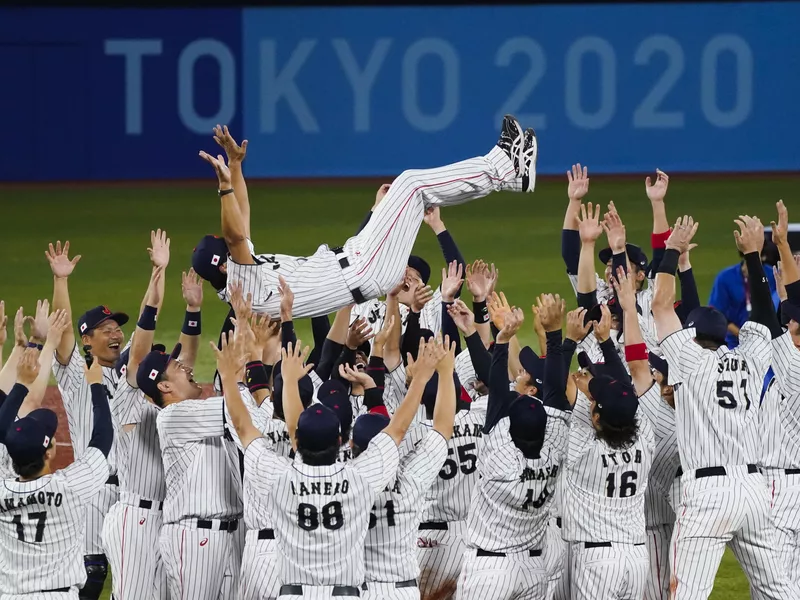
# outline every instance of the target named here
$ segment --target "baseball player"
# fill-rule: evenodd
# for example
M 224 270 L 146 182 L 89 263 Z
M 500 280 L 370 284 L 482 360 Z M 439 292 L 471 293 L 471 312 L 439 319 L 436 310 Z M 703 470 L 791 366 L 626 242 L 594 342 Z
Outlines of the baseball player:
M 104 487 L 108 474 L 107 457 L 111 447 L 113 435 L 108 399 L 103 384 L 104 372 L 97 360 L 89 370 L 84 364 L 84 380 L 90 388 L 94 422 L 91 437 L 84 453 L 69 467 L 53 472 L 52 467 L 56 454 L 55 433 L 58 425 L 56 413 L 47 409 L 39 409 L 14 422 L 29 389 L 39 374 L 38 353 L 37 349 L 28 349 L 18 365 L 18 383 L 14 386 L 0 409 L 0 436 L 11 457 L 17 477 L 4 479 L 0 505 L 0 590 L 4 598 L 59 599 L 79 599 L 78 590 L 86 583 L 87 575 L 83 562 L 83 540 L 86 518 L 85 505 Z
M 751 319 L 740 329 L 740 346 L 732 351 L 726 347 L 727 319 L 713 308 L 701 307 L 688 314 L 686 326 L 682 328 L 673 306 L 675 289 L 674 276 L 680 252 L 687 248 L 698 226 L 688 217 L 679 220 L 666 244 L 667 250 L 659 268 L 653 305 L 662 350 L 668 364 L 669 383 L 675 386 L 676 427 L 682 472 L 683 499 L 678 511 L 671 547 L 671 597 L 679 600 L 706 598 L 710 595 L 726 543 L 732 548 L 756 593 L 763 598 L 796 598 L 800 594 L 781 567 L 776 531 L 770 519 L 770 496 L 756 465 L 759 459 L 760 435 L 757 403 L 771 358 L 770 338 L 779 336 L 782 332 L 773 309 L 769 288 L 764 277 L 759 253 L 764 243 L 763 227 L 757 219 L 745 216 L 737 220 L 740 230 L 734 233 L 747 262 L 752 303 Z
M 156 421 L 166 480 L 166 491 L 160 540 L 161 553 L 168 580 L 169 597 L 173 599 L 233 599 L 237 592 L 243 542 L 243 533 L 239 522 L 242 515 L 242 493 L 239 455 L 235 442 L 225 428 L 223 397 L 212 397 L 201 401 L 202 389 L 194 380 L 191 367 L 180 361 L 182 346 L 178 343 L 170 355 L 155 351 L 148 353 L 137 368 L 136 385 L 160 408 Z
M 63 402 L 68 421 L 74 456 L 79 459 L 88 446 L 93 420 L 90 387 L 84 378 L 83 370 L 85 362 L 72 331 L 66 331 L 58 347 L 52 368 Z M 114 447 L 108 457 L 110 472 L 106 486 L 86 504 L 85 562 L 88 580 L 80 594 L 81 600 L 98 600 L 107 576 L 108 566 L 101 539 L 103 521 L 110 508 L 118 499 L 118 479 Z M 116 387 L 119 377 L 114 368 L 124 345 L 124 334 L 120 328 L 128 322 L 128 315 L 113 311 L 105 306 L 97 306 L 84 313 L 77 321 L 83 347 L 103 366 L 104 382 L 109 396 Z M 46 253 L 54 278 L 53 310 L 64 309 L 72 320 L 68 286 L 68 280 L 80 258 L 80 254 L 69 260 L 69 242 L 57 243 L 55 248 L 51 243 Z M 154 260 L 158 261 L 162 258 L 157 251 Z
M 544 403 L 532 396 L 509 391 L 508 370 L 508 342 L 523 324 L 522 310 L 516 309 L 506 316 L 503 330 L 499 333 L 493 355 L 488 410 L 479 465 L 480 480 L 472 501 L 468 523 L 468 547 L 458 587 L 457 598 L 465 600 L 490 596 L 502 599 L 538 599 L 544 597 L 547 584 L 547 574 L 542 555 L 548 525 L 549 511 L 566 447 L 568 412 L 571 408 L 566 398 L 567 369 L 561 355 L 561 328 L 564 306 L 559 297 L 543 296 L 539 301 L 539 315 L 547 332 L 547 354 L 544 378 Z
M 194 251 L 193 266 L 200 275 L 215 270 L 211 276 L 220 282 L 219 268 L 224 266 L 226 278 L 243 281 L 245 292 L 252 294 L 254 309 L 276 318 L 279 314 L 278 277 L 284 276 L 295 293 L 294 318 L 300 318 L 328 314 L 354 302 L 359 303 L 384 295 L 403 279 L 409 255 L 427 207 L 454 205 L 476 199 L 498 190 L 532 191 L 535 184 L 536 140 L 533 130 L 523 131 L 513 117 L 505 116 L 498 145 L 486 155 L 437 169 L 404 171 L 392 184 L 367 225 L 339 249 L 322 245 L 312 257 L 298 257 L 276 254 L 254 255 L 232 181 L 232 174 L 221 155 L 215 158 L 201 151 L 201 156 L 214 166 L 219 180 L 224 240 L 211 236 L 204 238 Z
M 422 501 L 440 470 L 447 456 L 447 442 L 452 435 L 456 406 L 455 387 L 449 383 L 453 377 L 455 357 L 455 345 L 445 336 L 444 345 L 448 352 L 437 365 L 437 400 L 433 415 L 432 430 L 411 452 L 402 458 L 396 476 L 377 497 L 372 508 L 365 550 L 365 580 L 363 597 L 375 600 L 390 599 L 420 599 L 417 579 L 420 572 L 417 556 L 417 532 L 424 506 Z M 355 422 L 351 443 L 355 459 L 368 449 L 370 441 L 388 425 L 389 419 L 381 415 L 363 415 Z

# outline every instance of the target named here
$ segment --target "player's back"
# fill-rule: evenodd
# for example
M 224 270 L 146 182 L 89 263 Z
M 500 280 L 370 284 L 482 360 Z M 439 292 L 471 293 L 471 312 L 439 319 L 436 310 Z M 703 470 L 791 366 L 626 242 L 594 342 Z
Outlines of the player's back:
M 0 492 L 0 555 L 3 568 L 0 572 L 0 591 L 4 594 L 24 594 L 83 585 L 86 575 L 83 559 L 83 548 L 86 519 L 86 505 L 92 497 L 98 493 L 108 476 L 108 464 L 102 452 L 90 446 L 80 459 L 67 468 L 31 481 L 20 482 L 15 479 L 4 479 Z
M 579 393 L 570 425 L 566 467 L 560 479 L 560 491 L 564 508 L 563 517 L 563 539 L 574 542 L 613 542 L 637 544 L 645 541 L 644 503 L 654 446 L 653 432 L 648 419 L 637 416 L 639 432 L 635 441 L 623 449 L 613 449 L 600 439 L 591 423 L 589 402 L 585 395 Z
M 445 522 L 462 521 L 467 518 L 473 492 L 478 482 L 478 474 L 477 469 L 485 414 L 474 414 L 470 411 L 461 411 L 456 415 L 452 437 L 448 442 L 447 456 L 438 474 L 428 492 L 426 499 L 429 505 L 423 516 L 423 522 Z M 421 440 L 432 431 L 432 422 L 428 420 L 411 429 L 401 445 L 401 457 Z
M 740 346 L 731 351 L 724 345 L 714 350 L 701 348 L 694 340 L 694 329 L 683 329 L 663 339 L 661 347 L 669 363 L 669 380 L 675 387 L 676 427 L 682 466 L 684 471 L 716 466 L 757 464 L 761 451 L 758 411 L 762 388 L 771 357 L 770 335 L 768 328 L 748 321 L 740 329 Z

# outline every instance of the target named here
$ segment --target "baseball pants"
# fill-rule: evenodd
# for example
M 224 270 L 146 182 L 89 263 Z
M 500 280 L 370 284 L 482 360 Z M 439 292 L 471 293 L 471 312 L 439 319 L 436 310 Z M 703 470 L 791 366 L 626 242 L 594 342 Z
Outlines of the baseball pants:
M 777 532 L 770 515 L 770 497 L 763 477 L 759 472 L 749 473 L 746 466 L 725 467 L 727 475 L 695 478 L 695 471 L 683 474 L 683 503 L 679 508 L 671 545 L 671 588 L 674 600 L 706 600 L 711 593 L 726 544 L 730 546 L 748 578 L 751 588 L 758 597 L 774 600 L 800 597 L 800 592 L 790 581 L 781 564 Z
M 781 562 L 785 571 L 795 584 L 800 584 L 800 474 L 786 475 L 783 469 L 771 469 L 764 472 L 768 480 L 768 489 L 772 497 L 771 515 L 777 529 L 778 545 L 781 556 Z
M 70 592 L 53 592 L 16 595 L 4 595 L 0 596 L 4 600 L 78 600 L 79 597 L 77 588 L 71 588 Z
M 464 558 L 464 554 L 467 549 L 464 539 L 467 532 L 466 521 L 447 522 L 447 529 L 421 529 L 418 533 L 418 558 L 421 574 L 419 581 L 420 594 L 424 598 L 435 596 L 439 600 L 446 600 L 454 597 Z
M 241 600 L 272 600 L 278 597 L 280 585 L 277 566 L 277 548 L 275 540 L 266 539 L 262 540 L 258 539 L 259 530 L 248 530 L 245 537 L 245 544 L 242 561 L 239 593 Z
M 649 570 L 644 593 L 644 600 L 668 600 L 669 596 L 670 571 L 669 566 L 669 555 L 671 539 L 673 528 L 673 524 L 663 524 L 661 525 L 647 527 L 646 531 L 647 539 L 647 549 L 649 557 Z
M 478 550 L 468 549 L 464 557 L 464 563 L 458 583 L 457 600 L 470 600 L 491 598 L 495 600 L 539 600 L 544 597 L 547 587 L 547 571 L 542 556 L 531 557 L 528 552 L 510 553 L 502 557 L 477 556 Z
M 483 197 L 494 191 L 505 190 L 521 191 L 521 180 L 517 178 L 513 163 L 503 150 L 495 146 L 487 155 L 432 169 L 403 171 L 392 183 L 389 191 L 375 210 L 366 226 L 355 236 L 345 242 L 343 255 L 338 255 L 323 246 L 285 278 L 294 293 L 293 317 L 298 318 L 314 317 L 329 314 L 353 302 L 352 290 L 358 289 L 365 300 L 381 297 L 401 281 L 427 207 L 456 205 Z M 244 294 L 251 293 L 258 310 L 277 318 L 279 314 L 279 298 L 273 293 L 277 283 L 271 262 L 258 265 L 239 265 L 230 261 L 228 275 L 230 281 L 241 280 Z M 342 267 L 339 260 L 346 257 L 347 266 Z
M 569 543 L 562 539 L 561 528 L 558 524 L 561 520 L 557 517 L 551 517 L 546 536 L 543 556 L 547 572 L 547 590 L 545 596 L 546 600 L 570 600 L 570 593 L 569 586 L 570 582 L 569 569 L 570 564 Z
M 397 588 L 395 583 L 379 582 L 369 582 L 362 585 L 361 600 L 421 600 L 420 592 L 418 586 Z
M 178 524 L 166 524 L 162 526 L 160 541 L 162 557 L 167 577 L 170 600 L 234 600 L 237 595 L 243 543 L 243 537 L 241 529 L 231 532 L 212 529 L 198 529 L 190 518 Z M 212 520 L 213 526 L 218 529 L 220 521 Z
M 103 486 L 98 494 L 94 496 L 86 507 L 86 529 L 84 545 L 84 555 L 95 555 L 104 554 L 102 538 L 103 524 L 104 520 L 110 509 L 119 500 L 119 493 L 118 486 L 107 484 Z
M 118 502 L 112 506 L 105 520 L 103 530 L 103 542 L 112 577 L 112 590 L 115 600 L 167 600 L 166 580 L 161 555 L 159 540 L 162 523 L 162 512 L 158 509 L 145 509 L 133 504 Z
M 614 543 L 609 547 L 586 548 L 583 542 L 571 543 L 570 551 L 572 559 L 571 572 L 572 576 L 571 589 L 573 600 L 639 600 L 643 597 L 648 569 L 648 558 L 646 545 L 620 544 Z

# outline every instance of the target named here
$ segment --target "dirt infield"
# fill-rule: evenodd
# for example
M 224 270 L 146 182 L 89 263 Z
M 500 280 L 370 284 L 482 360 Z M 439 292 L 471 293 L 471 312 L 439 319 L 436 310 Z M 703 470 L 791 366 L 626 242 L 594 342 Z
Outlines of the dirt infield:
M 46 393 L 43 403 L 43 407 L 48 408 L 56 412 L 58 416 L 58 428 L 56 434 L 56 442 L 58 446 L 55 469 L 60 469 L 70 464 L 74 458 L 73 451 L 70 439 L 68 423 L 60 392 L 56 386 L 49 386 Z M 204 394 L 208 395 L 212 395 L 212 384 L 203 384 Z

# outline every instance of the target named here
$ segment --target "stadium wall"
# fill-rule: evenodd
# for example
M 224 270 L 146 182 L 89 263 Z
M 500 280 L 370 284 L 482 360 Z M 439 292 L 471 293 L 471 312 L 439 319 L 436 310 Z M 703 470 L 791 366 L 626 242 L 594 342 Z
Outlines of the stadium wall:
M 360 177 L 396 173 L 410 166 L 425 167 L 484 152 L 504 112 L 516 113 L 525 126 L 535 126 L 542 146 L 540 173 L 559 173 L 577 159 L 601 173 L 631 173 L 658 168 L 679 172 L 797 171 L 800 122 L 795 102 L 800 92 L 800 48 L 795 40 L 800 4 L 756 2 L 537 6 L 166 9 L 0 9 L 0 76 L 14 92 L 0 95 L 7 145 L 0 167 L 0 181 L 183 179 L 208 176 L 207 167 L 195 157 L 207 144 L 212 125 L 224 122 L 249 140 L 248 177 Z

